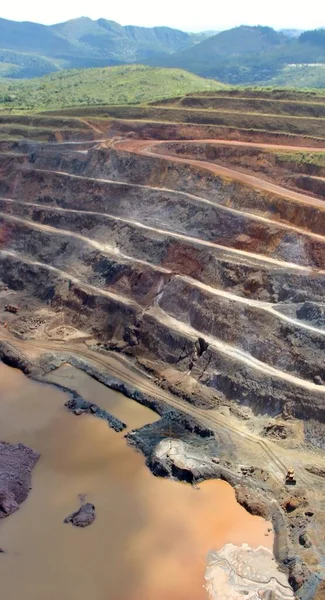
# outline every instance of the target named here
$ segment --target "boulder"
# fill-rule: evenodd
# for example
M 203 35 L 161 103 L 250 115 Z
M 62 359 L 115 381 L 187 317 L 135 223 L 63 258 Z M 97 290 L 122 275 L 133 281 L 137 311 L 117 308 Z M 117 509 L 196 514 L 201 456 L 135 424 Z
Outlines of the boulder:
M 86 503 L 81 506 L 79 510 L 73 513 L 64 519 L 64 523 L 71 523 L 77 527 L 86 527 L 90 525 L 95 519 L 95 506 L 90 503 Z

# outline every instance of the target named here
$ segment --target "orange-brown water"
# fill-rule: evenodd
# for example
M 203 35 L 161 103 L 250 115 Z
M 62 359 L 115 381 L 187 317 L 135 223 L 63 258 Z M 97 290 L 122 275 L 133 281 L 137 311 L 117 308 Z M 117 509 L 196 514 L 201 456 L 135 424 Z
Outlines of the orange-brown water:
M 0 522 L 0 546 L 7 552 L 0 555 L 1 597 L 6 600 L 151 600 L 202 600 L 206 598 L 204 586 L 205 559 L 208 551 L 228 543 L 272 546 L 272 537 L 264 536 L 269 524 L 259 518 L 252 517 L 236 503 L 233 489 L 223 482 L 213 481 L 202 484 L 198 490 L 184 484 L 154 477 L 145 466 L 143 456 L 127 446 L 123 434 L 112 431 L 105 422 L 87 414 L 76 418 L 63 407 L 67 396 L 52 386 L 36 383 L 0 363 L 0 439 L 11 442 L 25 442 L 42 455 L 32 475 L 33 488 L 27 500 L 15 514 Z M 109 409 L 133 427 L 155 420 L 157 415 L 107 388 L 80 372 L 67 366 L 53 376 Z M 78 529 L 63 523 L 64 518 L 79 507 L 78 494 L 86 494 L 88 500 L 96 505 L 96 521 L 87 529 Z

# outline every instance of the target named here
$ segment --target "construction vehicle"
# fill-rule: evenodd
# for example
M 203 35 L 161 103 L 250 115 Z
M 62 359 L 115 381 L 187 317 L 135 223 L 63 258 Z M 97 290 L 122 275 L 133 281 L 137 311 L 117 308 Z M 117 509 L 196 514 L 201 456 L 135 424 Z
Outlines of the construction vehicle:
M 289 468 L 286 475 L 286 479 L 285 481 L 286 485 L 296 485 L 295 472 L 293 468 Z
M 4 307 L 5 312 L 6 311 L 14 314 L 17 314 L 19 309 L 18 308 L 17 306 L 11 305 L 9 304 Z

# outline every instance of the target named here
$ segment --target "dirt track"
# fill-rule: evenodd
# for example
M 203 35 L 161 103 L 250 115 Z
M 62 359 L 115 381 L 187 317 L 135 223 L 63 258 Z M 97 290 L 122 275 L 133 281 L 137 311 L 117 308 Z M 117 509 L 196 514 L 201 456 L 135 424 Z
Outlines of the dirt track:
M 206 139 L 190 140 L 186 140 L 187 145 L 188 144 L 206 143 L 210 144 L 224 146 L 236 146 L 245 148 L 257 148 L 269 150 L 278 150 L 290 152 L 317 152 L 321 153 L 324 152 L 324 149 L 319 147 L 305 146 L 298 146 L 282 144 L 277 144 L 265 143 L 242 141 L 236 140 L 218 139 L 214 139 L 208 138 Z M 168 140 L 169 143 L 179 143 L 181 140 L 174 140 L 170 139 L 172 140 Z M 162 141 L 161 143 L 166 143 L 166 141 Z
M 271 183 L 261 178 L 243 173 L 231 168 L 213 164 L 209 162 L 186 158 L 184 159 L 167 154 L 163 152 L 159 151 L 159 146 L 165 142 L 162 141 L 125 140 L 121 141 L 114 141 L 111 145 L 115 148 L 149 157 L 158 156 L 172 162 L 192 165 L 210 171 L 215 174 L 227 178 L 236 180 L 246 185 L 287 198 L 296 202 L 317 208 L 325 211 L 325 205 L 324 201 L 293 191 Z M 268 149 L 293 149 L 291 147 L 268 145 Z M 207 140 L 192 140 L 192 143 L 203 143 Z M 245 146 L 249 146 L 246 142 Z M 223 143 L 219 140 L 218 143 Z

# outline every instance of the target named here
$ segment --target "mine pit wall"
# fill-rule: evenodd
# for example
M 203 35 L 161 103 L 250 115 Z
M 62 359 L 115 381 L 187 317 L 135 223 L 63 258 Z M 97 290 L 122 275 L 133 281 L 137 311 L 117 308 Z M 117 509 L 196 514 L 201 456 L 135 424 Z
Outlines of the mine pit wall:
M 3 281 L 16 290 L 27 289 L 32 296 L 50 304 L 57 310 L 65 310 L 66 317 L 71 324 L 95 336 L 110 347 L 122 350 L 141 361 L 150 362 L 163 370 L 169 364 L 181 372 L 189 373 L 202 384 L 215 389 L 219 394 L 251 407 L 258 413 L 278 414 L 284 410 L 297 418 L 314 419 L 324 423 L 325 419 L 324 396 L 321 392 L 306 390 L 283 380 L 260 372 L 225 354 L 210 346 L 198 357 L 198 339 L 173 330 L 150 314 L 144 313 L 134 305 L 127 305 L 117 298 L 107 298 L 76 286 L 68 280 L 64 280 L 46 269 L 36 267 L 0 254 L 0 263 Z
M 34 144 L 47 143 L 63 143 L 66 141 L 94 141 L 94 135 L 92 130 L 63 129 L 55 131 L 52 127 L 48 127 L 45 122 L 44 127 L 28 127 L 11 123 L 1 127 L 2 133 L 6 135 L 8 139 L 4 141 L 11 143 L 11 148 L 15 148 L 14 144 L 17 144 L 15 151 L 20 152 L 19 147 L 19 142 L 28 152 Z
M 136 259 L 151 259 L 152 269 L 163 267 L 177 273 L 190 276 L 222 290 L 231 290 L 237 295 L 276 303 L 285 301 L 300 302 L 306 300 L 322 301 L 325 282 L 325 275 L 313 273 L 312 279 L 309 274 L 291 271 L 286 269 L 250 264 L 239 256 L 231 259 L 223 256 L 223 252 L 217 252 L 209 248 L 203 248 L 178 240 L 172 240 L 165 236 L 157 234 L 153 236 L 144 235 L 124 225 L 120 229 L 116 224 L 110 232 L 109 241 L 114 244 L 123 252 Z M 75 248 L 79 256 L 78 260 L 83 260 L 89 264 L 94 256 L 100 256 L 100 251 L 72 237 L 68 230 L 58 230 L 56 235 L 36 229 L 31 222 L 31 226 L 1 218 L 6 241 L 6 247 L 21 252 L 29 251 L 41 261 L 53 260 L 57 254 L 69 257 L 69 252 Z M 47 221 L 51 226 L 58 227 L 58 214 L 54 212 L 54 218 Z M 117 255 L 106 259 L 114 263 L 124 261 Z M 40 220 L 41 210 L 34 209 L 33 214 L 36 221 Z M 88 235 L 98 239 L 98 231 L 88 231 Z M 116 282 L 104 275 L 107 284 Z M 28 206 L 21 205 L 26 218 Z M 80 231 L 71 221 L 70 229 Z M 117 266 L 113 271 L 118 279 Z M 68 225 L 61 220 L 62 228 Z M 79 216 L 75 222 L 80 223 Z
M 55 173 L 46 173 L 33 170 L 18 171 L 4 178 L 0 188 L 0 194 L 22 201 L 58 206 L 67 209 L 110 213 L 107 217 L 98 216 L 99 222 L 104 218 L 108 220 L 115 216 L 127 219 L 133 219 L 155 228 L 160 226 L 171 231 L 195 237 L 228 247 L 251 251 L 283 260 L 294 261 L 304 266 L 312 266 L 325 269 L 325 243 L 299 232 L 287 230 L 275 223 L 266 224 L 246 215 L 229 212 L 222 207 L 208 205 L 174 192 L 167 192 L 105 182 L 77 179 Z M 19 204 L 7 206 L 2 201 L 0 210 L 19 211 Z
M 177 370 L 188 372 L 203 385 L 214 388 L 216 392 L 243 405 L 249 406 L 257 413 L 276 415 L 284 411 L 298 418 L 310 419 L 314 418 L 324 424 L 325 420 L 324 393 L 320 391 L 304 389 L 289 382 L 260 371 L 231 356 L 227 355 L 210 345 L 201 357 L 197 357 L 197 341 L 193 336 L 191 344 L 188 337 L 179 332 L 172 331 L 164 324 L 156 320 L 154 316 L 145 314 L 140 325 L 138 336 L 138 343 L 131 352 L 139 358 L 146 356 L 153 361 L 159 361 L 176 366 Z
M 120 293 L 143 306 L 147 306 L 152 303 L 161 290 L 171 277 L 169 273 L 154 267 L 115 255 L 110 256 L 85 244 L 80 240 L 71 237 L 69 233 L 60 232 L 56 235 L 28 227 L 21 223 L 16 223 L 0 218 L 0 222 L 6 231 L 6 250 L 35 261 L 54 266 L 62 271 L 66 271 L 68 277 L 77 273 L 82 282 L 116 293 Z M 73 266 L 71 274 L 71 265 Z
M 325 105 L 319 102 L 310 102 L 305 103 L 297 101 L 292 102 L 288 101 L 283 102 L 278 102 L 275 100 L 262 99 L 258 98 L 241 99 L 222 97 L 216 95 L 216 97 L 199 97 L 194 95 L 186 97 L 180 99 L 179 102 L 181 106 L 207 109 L 211 108 L 218 111 L 222 109 L 241 112 L 274 114 L 277 115 L 282 114 L 292 116 L 294 115 L 301 116 L 325 118 Z
M 197 360 L 191 372 L 192 376 L 202 384 L 222 393 L 225 397 L 233 400 L 239 404 L 251 407 L 255 414 L 265 414 L 273 416 L 279 415 L 283 412 L 296 418 L 306 420 L 314 418 L 323 424 L 325 420 L 324 393 L 306 389 L 285 380 L 273 376 L 258 370 L 246 364 L 235 358 L 222 353 L 210 346 L 202 358 Z
M 233 346 L 241 349 L 259 360 L 282 370 L 299 376 L 305 379 L 313 380 L 316 375 L 320 375 L 325 381 L 325 370 L 323 356 L 323 352 L 325 348 L 325 334 L 310 331 L 281 320 L 276 314 L 266 313 L 264 310 L 222 297 L 210 294 L 205 290 L 193 287 L 175 278 L 163 288 L 159 301 L 159 306 L 168 314 L 176 318 L 179 322 L 188 324 L 203 335 L 212 336 Z
M 212 174 L 207 170 L 170 161 L 157 157 L 147 157 L 110 149 L 101 149 L 88 152 L 89 160 L 84 175 L 123 180 L 131 183 L 144 184 L 173 189 L 201 195 L 217 204 L 223 204 L 231 208 L 262 214 L 270 213 L 271 217 L 276 216 L 284 222 L 305 228 L 322 235 L 325 228 L 325 213 L 314 207 L 299 204 L 273 194 L 256 190 L 233 181 L 228 181 Z M 69 170 L 67 162 L 64 169 L 61 165 L 60 170 Z
M 110 136 L 112 137 L 122 135 L 123 137 L 131 134 L 135 138 L 139 139 L 160 140 L 168 142 L 171 140 L 178 140 L 182 141 L 203 139 L 220 140 L 231 140 L 248 142 L 277 144 L 297 146 L 297 150 L 301 147 L 324 148 L 324 138 L 316 134 L 316 136 L 305 134 L 271 132 L 266 130 L 231 126 L 213 125 L 204 125 L 185 123 L 172 123 L 160 122 L 123 120 L 121 119 L 117 120 L 111 119 Z
M 212 125 L 203 125 L 183 123 L 176 124 L 172 123 L 160 122 L 123 120 L 122 119 L 116 120 L 112 119 L 106 121 L 110 123 L 109 130 L 109 137 L 120 136 L 118 135 L 126 136 L 132 133 L 132 137 L 139 139 L 162 140 L 177 140 L 184 141 L 188 140 L 209 139 L 213 140 L 220 139 L 249 142 L 291 145 L 299 147 L 307 147 L 305 146 L 324 148 L 324 142 L 323 138 L 291 133 L 279 133 L 258 129 Z
M 62 117 L 48 115 L 36 114 L 15 114 L 2 114 L 0 117 L 0 124 L 9 124 L 13 123 L 20 124 L 25 126 L 32 127 L 44 126 L 45 124 L 49 127 L 62 129 L 69 128 L 79 129 L 82 122 L 74 118 Z
M 178 191 L 183 191 L 200 195 L 218 205 L 224 205 L 228 207 L 264 215 L 269 214 L 271 218 L 276 217 L 286 223 L 308 229 L 313 232 L 322 235 L 325 228 L 325 212 L 316 207 L 301 204 L 267 192 L 262 192 L 236 182 L 215 176 L 207 170 L 154 157 L 148 157 L 102 148 L 90 150 L 86 155 L 71 151 L 65 154 L 49 151 L 43 152 L 37 151 L 30 156 L 30 166 L 41 169 L 57 170 L 73 174 L 99 178 L 103 178 L 156 187 L 164 187 Z
M 301 176 L 293 178 L 295 185 L 301 189 L 306 192 L 311 192 L 325 199 L 325 180 L 306 176 Z M 323 175 L 324 178 L 324 174 Z
M 195 245 L 185 241 L 170 239 L 162 234 L 150 234 L 146 231 L 125 224 L 119 225 L 111 219 L 113 227 L 110 236 L 121 249 L 140 259 L 148 257 L 155 263 L 173 268 L 177 272 L 194 276 L 202 281 L 222 288 L 225 286 L 237 288 L 241 285 L 241 281 L 256 273 L 261 281 L 251 285 L 247 280 L 247 293 L 252 297 L 259 297 L 259 293 L 272 296 L 272 288 L 280 301 L 286 300 L 288 287 L 292 278 L 298 298 L 302 283 L 307 276 L 288 271 L 281 285 L 272 284 L 270 280 L 277 279 L 275 267 L 265 269 L 265 265 L 257 267 L 245 265 L 245 259 L 239 255 L 227 260 L 214 249 Z M 1 180 L 0 194 L 7 197 L 22 198 L 26 201 L 37 202 L 41 205 L 45 202 L 49 206 L 53 203 L 60 206 L 86 210 L 96 209 L 103 210 L 112 204 L 116 211 L 120 199 L 126 215 L 131 201 L 136 212 L 136 204 L 139 196 L 127 186 L 116 186 L 111 188 L 110 184 L 90 182 L 71 178 L 57 174 L 33 171 L 18 171 Z M 319 257 L 324 259 L 325 252 L 317 252 L 319 244 L 317 240 L 304 254 L 308 256 L 311 262 L 319 263 Z M 25 215 L 33 209 L 17 204 L 12 205 L 1 203 L 5 212 Z M 63 229 L 70 213 L 61 214 L 53 211 L 53 216 L 48 212 L 47 222 L 55 226 L 56 220 L 61 218 Z M 116 233 L 122 227 L 125 231 L 128 226 L 130 240 L 120 238 Z M 322 276 L 313 272 L 313 290 L 309 290 L 312 295 Z M 70 219 L 72 229 L 75 221 L 82 219 L 84 223 L 87 216 L 78 215 Z M 147 200 L 149 205 L 156 199 L 149 191 Z M 292 244 L 287 244 L 287 248 L 297 249 L 296 241 L 293 237 Z M 42 213 L 35 208 L 32 215 L 38 215 L 39 221 Z M 106 227 L 111 220 L 107 216 Z M 146 257 L 144 249 L 148 250 L 148 256 Z M 32 182 L 34 176 L 37 184 Z M 282 252 L 285 256 L 288 250 Z M 142 192 L 140 187 L 138 194 Z
M 16 290 L 28 290 L 30 296 L 34 297 L 58 310 L 64 308 L 72 325 L 95 335 L 102 341 L 109 341 L 112 345 L 120 343 L 126 337 L 131 341 L 132 331 L 140 315 L 140 309 L 129 303 L 124 303 L 117 298 L 104 296 L 99 294 L 93 293 L 74 284 L 68 279 L 63 279 L 51 270 L 26 263 L 11 257 L 0 255 L 0 260 L 2 280 Z M 30 301 L 27 296 L 26 305 Z
M 0 123 L 3 131 L 8 131 L 13 138 L 16 135 L 23 135 L 22 143 L 27 143 L 31 140 L 37 139 L 41 135 L 45 140 L 57 142 L 72 140 L 76 141 L 81 140 L 95 140 L 98 134 L 92 128 L 88 126 L 81 120 L 74 118 L 69 118 L 60 116 L 35 114 L 36 115 L 14 115 L 12 114 L 6 115 L 1 114 L 0 117 Z
M 323 137 L 324 120 L 312 117 L 299 117 L 262 114 L 240 112 L 222 111 L 213 112 L 208 110 L 190 109 L 179 107 L 139 106 L 111 106 L 95 107 L 96 114 L 101 117 L 134 120 L 144 120 L 184 124 L 185 123 L 199 125 L 223 126 L 237 129 L 260 130 L 272 132 L 292 133 L 299 136 L 308 135 Z M 72 109 L 74 115 L 87 115 L 94 116 L 94 108 Z M 59 114 L 70 115 L 69 110 L 63 110 Z
M 6 174 L 8 173 L 12 176 L 18 176 L 19 170 L 25 166 L 26 168 L 30 168 L 29 155 L 19 154 L 16 155 L 4 153 L 0 153 L 0 166 L 1 184 L 5 190 L 6 182 Z
M 97 150 L 91 150 L 86 154 L 73 151 L 64 153 L 55 151 L 55 149 L 47 149 L 43 151 L 42 147 L 36 149 L 35 152 L 29 153 L 29 164 L 31 168 L 48 169 L 54 171 L 62 171 L 74 174 L 83 174 L 89 161 L 89 155 L 93 152 L 97 152 Z
M 263 299 L 270 300 L 265 294 L 272 294 L 274 302 L 285 300 L 291 289 L 291 296 L 298 301 L 298 296 L 303 302 L 302 287 L 309 297 L 320 294 L 324 281 L 324 276 L 318 275 L 293 274 L 280 269 L 263 270 L 256 267 L 233 263 L 220 259 L 219 273 L 215 268 L 218 260 L 215 256 L 216 264 L 211 266 L 210 251 L 193 248 L 185 243 L 171 242 L 158 235 L 153 240 L 133 231 L 132 226 L 127 225 L 115 226 L 113 221 L 111 231 L 106 221 L 103 234 L 98 224 L 104 220 L 90 214 L 70 214 L 70 219 L 67 219 L 67 214 L 30 206 L 22 204 L 7 203 L 0 200 L 0 208 L 4 209 L 1 220 L 6 231 L 6 247 L 22 251 L 30 249 L 43 261 L 50 252 L 49 258 L 55 258 L 56 253 L 62 253 L 63 257 L 66 250 L 67 242 L 71 242 L 66 252 L 71 252 L 74 247 L 84 253 L 88 251 L 92 257 L 100 255 L 99 249 L 87 242 L 87 238 L 79 239 L 70 235 L 69 231 L 75 232 L 88 230 L 89 239 L 98 240 L 103 244 L 108 239 L 125 251 L 135 258 L 156 258 L 156 264 L 166 267 L 170 267 L 185 275 L 196 274 L 198 279 L 205 280 L 204 274 L 200 276 L 199 268 L 204 273 L 206 268 L 210 267 L 206 277 L 213 285 L 215 277 L 216 288 L 235 287 L 244 284 L 244 289 L 238 294 L 252 298 L 259 297 L 259 292 L 263 291 Z M 53 232 L 41 231 L 37 229 L 37 223 L 48 225 L 54 228 Z M 10 219 L 10 214 L 23 216 L 26 222 L 17 222 Z M 38 239 L 48 239 L 51 244 L 46 248 L 39 245 Z M 123 258 L 116 254 L 116 262 L 123 262 Z M 285 279 L 287 283 L 286 288 L 280 288 Z M 272 286 L 267 280 L 273 280 Z M 182 269 L 181 260 L 185 263 Z M 148 255 L 143 252 L 144 247 Z M 31 238 L 35 235 L 35 241 Z M 87 259 L 88 265 L 91 259 Z M 275 283 L 278 277 L 278 285 Z M 224 269 L 220 272 L 222 265 Z
M 121 295 L 134 301 L 147 308 L 155 303 L 168 315 L 208 336 L 214 336 L 218 339 L 246 351 L 259 360 L 283 370 L 311 380 L 317 375 L 325 379 L 325 370 L 321 357 L 325 339 L 324 335 L 284 321 L 280 315 L 269 313 L 261 308 L 230 299 L 201 288 L 170 273 L 155 271 L 150 266 L 120 262 L 90 248 L 87 252 L 81 241 L 60 234 L 56 235 L 26 227 L 22 224 L 4 220 L 6 231 L 6 249 L 32 260 L 52 265 L 67 273 L 68 278 L 73 263 L 72 276 L 77 272 L 81 281 Z
M 313 176 L 320 176 L 325 175 L 325 167 L 311 162 L 301 162 L 290 160 L 291 154 L 286 157 L 286 151 L 267 149 L 260 147 L 256 147 L 223 145 L 222 142 L 215 144 L 207 142 L 188 143 L 187 142 L 167 142 L 159 146 L 160 150 L 166 150 L 179 157 L 197 158 L 211 162 L 225 162 L 245 168 L 247 167 L 259 171 L 269 167 L 277 167 L 277 169 L 291 173 Z M 299 147 L 294 151 L 299 154 Z
M 61 152 L 69 152 L 77 150 L 88 150 L 95 145 L 95 141 L 92 139 L 83 139 L 84 135 L 82 133 L 82 139 L 74 139 L 76 138 L 61 141 L 51 140 L 44 143 L 43 141 L 39 140 L 16 139 L 8 140 L 0 140 L 0 153 L 10 152 L 19 155 L 23 154 L 28 155 L 32 155 L 37 152 Z M 86 134 L 85 138 L 89 137 Z M 80 137 L 81 132 L 80 135 L 75 137 Z

